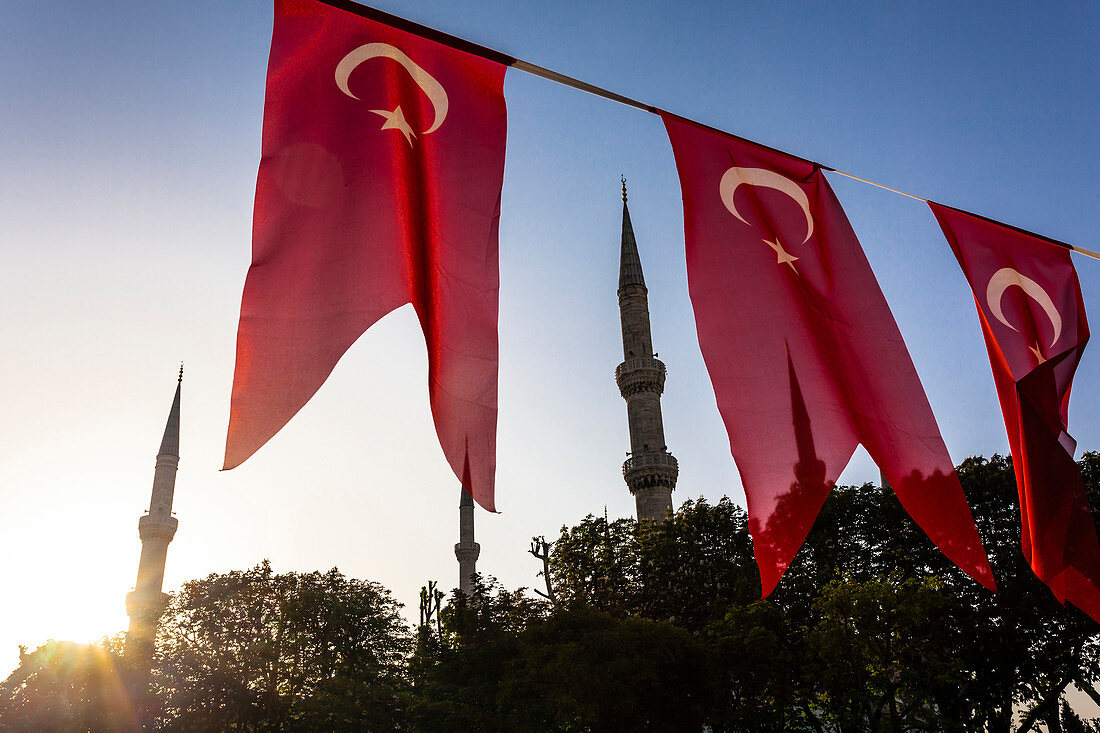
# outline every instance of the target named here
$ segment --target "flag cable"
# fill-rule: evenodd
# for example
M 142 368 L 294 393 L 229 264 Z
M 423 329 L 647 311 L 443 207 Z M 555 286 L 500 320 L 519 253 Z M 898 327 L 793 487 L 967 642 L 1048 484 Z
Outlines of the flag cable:
M 874 182 L 836 169 L 831 169 L 835 173 L 897 194 L 929 204 L 929 200 L 915 195 Z
M 611 91 L 595 85 L 520 59 L 392 14 L 349 0 L 318 0 L 323 3 L 397 28 L 448 46 L 575 89 L 653 114 L 673 114 L 654 106 Z M 1100 253 L 1001 222 L 966 210 L 948 206 L 812 161 L 803 159 L 823 169 L 878 188 L 925 203 L 935 203 L 1036 238 L 1100 261 Z M 746 138 L 739 138 L 762 147 L 770 147 Z M 791 153 L 774 148 L 769 149 L 793 157 Z M 739 137 L 725 131 L 712 128 L 723 134 Z M 681 118 L 696 124 L 703 124 L 689 118 Z
M 926 203 L 931 203 L 958 211 L 983 220 L 1044 241 L 1057 246 L 1062 247 L 1100 261 L 1100 253 L 1058 240 L 986 217 L 979 214 L 943 204 L 868 180 L 840 170 L 829 168 L 832 172 L 893 193 Z

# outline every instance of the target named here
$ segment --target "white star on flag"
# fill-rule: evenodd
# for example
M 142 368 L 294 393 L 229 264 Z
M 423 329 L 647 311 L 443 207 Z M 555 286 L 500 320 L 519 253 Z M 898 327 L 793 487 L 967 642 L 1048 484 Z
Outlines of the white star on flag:
M 380 130 L 395 129 L 404 134 L 411 147 L 413 143 L 412 139 L 415 135 L 415 133 L 407 121 L 399 104 L 392 112 L 385 110 L 369 110 L 385 119 L 385 120 Z
M 777 253 L 777 264 L 788 264 L 797 275 L 798 271 L 793 263 L 799 258 L 788 253 L 782 246 L 777 236 L 774 241 L 762 240 Z

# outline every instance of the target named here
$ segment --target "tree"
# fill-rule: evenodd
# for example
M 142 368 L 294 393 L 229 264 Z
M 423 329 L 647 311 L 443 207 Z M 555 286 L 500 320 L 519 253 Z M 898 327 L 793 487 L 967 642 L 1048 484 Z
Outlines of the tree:
M 1010 459 L 994 456 L 989 459 L 969 458 L 958 468 L 995 574 L 999 591 L 994 595 L 948 575 L 948 588 L 958 603 L 958 624 L 966 630 L 967 642 L 958 652 L 974 676 L 965 693 L 968 706 L 975 710 L 973 723 L 995 731 L 1012 731 L 1012 709 L 1022 707 L 1026 717 L 1019 729 L 1029 726 L 1026 716 L 1059 717 L 1058 700 L 1072 681 L 1090 688 L 1097 683 L 1096 623 L 1073 607 L 1061 607 L 1048 588 L 1034 576 L 1020 549 L 1020 521 L 1015 479 Z M 1100 456 L 1087 452 L 1081 465 L 1092 504 L 1096 507 L 1100 489 L 1096 481 Z
M 443 635 L 439 640 L 426 628 L 416 655 L 412 715 L 417 731 L 595 731 L 604 732 L 650 730 L 699 732 L 713 689 L 706 647 L 688 632 L 672 624 L 640 618 L 621 618 L 584 606 L 553 608 L 518 591 L 508 592 L 493 581 L 476 583 L 472 595 L 456 594 L 443 612 Z
M 637 615 L 657 620 L 666 620 L 696 632 L 722 618 L 731 604 L 746 604 L 759 598 L 760 586 L 744 511 L 725 497 L 713 506 L 701 498 L 697 501 L 687 501 L 661 525 L 638 524 L 630 519 L 608 520 L 590 515 L 575 527 L 563 528 L 551 554 L 550 569 L 556 593 L 563 605 L 582 603 L 617 616 Z
M 952 602 L 935 579 L 911 580 L 901 582 L 879 581 L 850 582 L 837 579 L 824 588 L 815 602 L 816 622 L 806 630 L 805 646 L 808 653 L 807 687 L 826 726 L 840 731 L 871 731 L 968 730 L 961 720 L 954 719 L 954 709 L 945 709 L 936 703 L 967 680 L 966 670 L 955 658 L 961 637 L 947 620 Z
M 30 653 L 21 647 L 19 665 L 0 686 L 0 731 L 22 732 L 55 731 L 135 731 L 140 729 L 128 670 L 119 652 L 117 640 L 105 640 L 99 644 L 81 644 L 65 641 L 49 641 Z
M 187 583 L 170 601 L 158 632 L 155 682 L 165 702 L 164 728 L 187 730 L 400 730 L 402 726 L 402 695 L 406 687 L 405 664 L 411 649 L 411 635 L 399 615 L 399 606 L 379 584 L 346 578 L 336 568 L 327 572 L 274 574 L 267 560 L 253 569 L 213 575 Z
M 453 593 L 442 611 L 443 638 L 436 637 L 432 627 L 422 627 L 417 640 L 417 648 L 411 663 L 413 690 L 410 715 L 416 730 L 486 732 L 513 730 L 506 718 L 506 708 L 513 703 L 501 700 L 501 681 L 508 666 L 519 652 L 519 637 L 530 627 L 546 619 L 549 607 L 544 601 L 527 596 L 523 588 L 508 592 L 494 579 L 477 576 L 471 594 Z
M 622 616 L 636 613 L 639 607 L 640 575 L 638 541 L 635 522 L 631 519 L 621 519 L 610 522 L 604 517 L 589 515 L 573 528 L 563 527 L 559 538 L 553 545 L 550 563 L 551 576 L 558 602 L 566 606 L 580 602 L 614 615 Z
M 628 733 L 645 730 L 692 733 L 701 731 L 714 693 L 710 658 L 704 645 L 689 632 L 670 623 L 642 618 L 617 618 L 591 608 L 556 609 L 545 622 L 533 625 L 519 637 L 518 651 L 507 665 L 500 687 L 510 731 L 589 731 L 593 733 Z
M 1095 622 L 1073 608 L 1063 608 L 1030 570 L 1019 548 L 1019 515 L 1011 460 L 969 458 L 957 468 L 1001 591 L 992 594 L 953 566 L 908 517 L 891 491 L 870 485 L 835 488 L 776 592 L 762 601 L 745 512 L 729 502 L 687 501 L 661 525 L 590 517 L 562 530 L 548 561 L 557 599 L 553 604 L 479 577 L 471 594 L 454 593 L 441 611 L 441 629 L 422 627 L 414 643 L 390 594 L 377 584 L 348 579 L 338 572 L 273 574 L 269 564 L 192 581 L 172 598 L 160 627 L 152 680 L 157 705 L 148 704 L 114 641 L 93 647 L 54 641 L 21 658 L 20 666 L 0 687 L 0 730 L 132 730 L 150 709 L 158 728 L 171 730 L 396 730 L 481 732 L 682 730 L 696 732 L 707 726 L 716 733 L 962 731 L 997 733 L 1100 731 L 1098 721 L 1081 720 L 1065 706 L 1065 689 L 1074 684 L 1100 704 L 1100 640 Z M 1081 465 L 1094 507 L 1100 505 L 1100 455 L 1087 453 Z
M 892 731 L 900 729 L 1013 731 L 1013 711 L 1024 710 L 1022 729 L 1039 722 L 1055 727 L 1060 716 L 1059 700 L 1072 682 L 1100 700 L 1100 652 L 1096 624 L 1074 608 L 1063 608 L 1030 570 L 1020 550 L 1019 511 L 1011 460 L 997 456 L 968 458 L 957 468 L 1001 591 L 995 595 L 978 585 L 947 560 L 908 516 L 890 490 L 870 485 L 834 488 L 801 549 L 776 590 L 764 604 L 755 601 L 759 589 L 743 512 L 724 500 L 715 505 L 687 501 L 665 524 L 638 526 L 626 519 L 610 522 L 590 516 L 574 528 L 563 528 L 549 563 L 557 594 L 569 604 L 589 606 L 621 617 L 636 616 L 668 621 L 705 639 L 726 689 L 708 720 L 718 730 L 821 730 L 824 725 L 847 729 Z M 1100 456 L 1088 452 L 1080 464 L 1093 507 L 1100 507 Z

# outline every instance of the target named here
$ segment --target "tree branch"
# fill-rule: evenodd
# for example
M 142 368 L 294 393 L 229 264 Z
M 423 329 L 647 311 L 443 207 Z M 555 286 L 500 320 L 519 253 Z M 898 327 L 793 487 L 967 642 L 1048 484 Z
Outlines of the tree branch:
M 1052 702 L 1057 700 L 1068 685 L 1070 681 L 1068 674 L 1061 682 L 1053 686 L 1028 712 L 1021 721 L 1020 726 L 1015 733 L 1028 733 L 1031 729 L 1046 706 Z
M 804 716 L 817 733 L 825 733 L 824 728 L 820 721 L 810 708 L 805 701 L 801 701 L 800 706 Z

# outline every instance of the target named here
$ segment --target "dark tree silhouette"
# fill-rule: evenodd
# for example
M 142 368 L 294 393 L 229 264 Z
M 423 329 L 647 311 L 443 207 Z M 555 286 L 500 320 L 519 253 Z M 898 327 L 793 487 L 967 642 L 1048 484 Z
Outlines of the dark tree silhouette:
M 99 644 L 90 645 L 64 641 L 49 641 L 30 653 L 21 648 L 19 667 L 0 685 L 0 731 L 38 732 L 45 731 L 139 731 L 139 710 L 134 703 L 130 680 L 131 676 L 119 652 L 117 640 L 105 640 Z
M 625 519 L 610 524 L 592 515 L 575 527 L 562 529 L 550 563 L 559 597 L 619 616 L 640 616 L 669 621 L 706 639 L 727 687 L 723 703 L 707 720 L 719 730 L 961 730 L 1013 731 L 1012 711 L 1023 711 L 1024 725 L 1060 719 L 1059 701 L 1072 682 L 1099 699 L 1100 663 L 1096 624 L 1073 607 L 1063 608 L 1030 570 L 1020 550 L 1019 512 L 1011 460 L 996 456 L 966 459 L 958 469 L 1000 589 L 997 595 L 979 586 L 944 557 L 903 510 L 891 491 L 870 485 L 833 489 L 801 550 L 769 601 L 757 602 L 759 589 L 744 512 L 728 503 L 687 502 L 666 523 L 637 530 Z M 1100 506 L 1100 455 L 1088 452 L 1080 463 L 1093 507 Z
M 267 561 L 251 569 L 213 575 L 187 583 L 169 602 L 158 635 L 154 682 L 165 704 L 163 727 L 172 730 L 401 730 L 403 717 L 402 694 L 406 684 L 406 661 L 411 649 L 411 636 L 399 614 L 399 604 L 378 584 L 347 578 L 337 571 L 275 574 Z
M 949 731 L 999 733 L 1100 731 L 1098 721 L 1081 720 L 1064 702 L 1072 684 L 1100 703 L 1100 642 L 1096 623 L 1072 607 L 1063 608 L 1029 569 L 1020 549 L 1019 511 L 1011 461 L 995 456 L 967 459 L 957 468 L 1001 590 L 996 595 L 974 582 L 944 557 L 902 509 L 892 492 L 872 485 L 833 488 L 797 557 L 772 595 L 763 601 L 745 512 L 728 501 L 688 501 L 660 525 L 590 516 L 560 532 L 548 559 L 555 603 L 478 578 L 472 594 L 453 593 L 440 613 L 440 626 L 423 626 L 414 640 L 389 593 L 376 584 L 346 578 L 337 571 L 275 574 L 269 564 L 192 581 L 172 597 L 159 630 L 150 699 L 112 643 L 91 646 L 54 641 L 21 658 L 20 667 L 0 685 L 0 730 L 134 730 L 144 716 L 161 730 L 383 730 L 493 732 L 713 731 L 717 733 Z M 1080 465 L 1093 506 L 1100 506 L 1100 456 L 1088 452 Z

